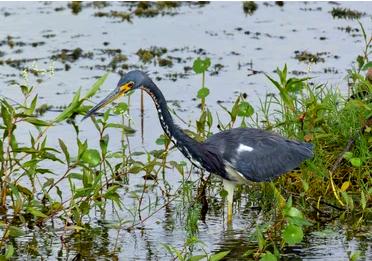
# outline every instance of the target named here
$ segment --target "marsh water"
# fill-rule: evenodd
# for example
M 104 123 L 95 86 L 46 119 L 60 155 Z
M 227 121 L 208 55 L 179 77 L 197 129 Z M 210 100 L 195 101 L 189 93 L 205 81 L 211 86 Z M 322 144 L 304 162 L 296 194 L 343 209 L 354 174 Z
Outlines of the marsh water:
M 330 12 L 333 7 L 351 8 L 364 14 L 360 19 L 369 33 L 372 29 L 372 4 L 368 2 L 304 2 L 284 3 L 283 7 L 271 2 L 259 2 L 257 10 L 250 14 L 244 13 L 242 2 L 213 2 L 206 4 L 186 3 L 150 17 L 133 16 L 130 20 L 108 15 L 112 11 L 133 12 L 133 3 L 83 3 L 80 11 L 74 13 L 67 2 L 0 2 L 0 95 L 18 101 L 22 95 L 16 84 L 27 84 L 36 86 L 42 102 L 53 106 L 42 116 L 48 119 L 56 116 L 59 109 L 68 105 L 79 86 L 84 91 L 88 90 L 98 77 L 108 71 L 112 71 L 98 95 L 92 98 L 92 102 L 98 102 L 114 88 L 122 73 L 137 68 L 147 71 L 165 94 L 170 106 L 184 122 L 177 120 L 182 127 L 196 120 L 200 112 L 195 96 L 201 84 L 201 76 L 194 74 L 190 68 L 194 59 L 199 56 L 211 57 L 212 66 L 206 77 L 206 85 L 211 91 L 207 99 L 208 107 L 222 119 L 228 117 L 221 109 L 219 103 L 229 107 L 239 93 L 246 92 L 248 101 L 255 107 L 266 94 L 276 91 L 263 73 L 272 74 L 276 67 L 287 64 L 291 75 L 310 76 L 315 83 L 324 83 L 347 94 L 346 69 L 354 65 L 355 58 L 363 50 L 362 33 L 356 20 L 334 18 Z M 77 257 L 88 260 L 164 260 L 173 259 L 163 245 L 169 244 L 179 249 L 183 248 L 189 232 L 186 227 L 181 198 L 163 208 L 164 191 L 148 180 L 143 204 L 151 202 L 153 209 L 144 209 L 141 219 L 151 214 L 145 221 L 130 229 L 116 226 L 118 220 L 133 220 L 130 210 L 135 208 L 136 194 L 142 194 L 144 183 L 143 174 L 129 176 L 129 181 L 121 195 L 127 209 L 117 212 L 108 207 L 104 216 L 92 214 L 87 222 L 92 228 L 82 233 L 67 233 L 59 223 L 42 229 L 30 229 L 26 235 L 16 240 L 17 259 L 70 260 Z M 246 192 L 238 199 L 232 228 L 226 228 L 222 200 L 217 193 L 210 193 L 213 203 L 204 220 L 198 222 L 197 236 L 203 243 L 194 248 L 195 253 L 231 250 L 228 260 L 245 259 L 242 255 L 251 247 L 251 235 L 257 223 L 267 218 L 254 201 L 262 197 L 259 185 L 252 185 L 253 196 Z M 319 226 L 307 235 L 303 244 L 287 249 L 281 258 L 289 260 L 347 260 L 350 253 L 359 250 L 362 254 L 362 260 L 372 260 L 372 233 L 367 228 L 364 234 L 353 234 L 346 225 L 331 222 Z M 138 131 L 129 138 L 131 150 L 141 152 L 160 148 L 155 142 L 162 132 L 151 98 L 145 96 L 144 130 L 141 134 L 140 107 L 140 92 L 131 95 L 131 127 Z M 62 124 L 48 132 L 48 145 L 57 146 L 59 137 L 68 143 L 70 149 L 76 152 L 75 133 L 70 125 Z M 172 63 L 161 64 L 155 59 L 145 64 L 137 54 L 139 48 L 147 49 L 151 47 L 166 48 L 161 57 Z M 97 132 L 90 121 L 80 122 L 81 138 L 86 138 L 92 147 L 99 146 Z M 176 194 L 182 176 L 170 169 L 164 176 L 170 185 L 169 194 Z M 110 149 L 119 150 L 121 135 L 119 131 L 110 131 Z M 27 140 L 29 129 L 20 127 L 17 134 Z M 306 62 L 306 53 L 313 54 L 317 62 Z M 178 161 L 183 157 L 176 151 L 171 154 Z M 193 172 L 191 180 L 198 180 L 198 174 Z M 27 67 L 29 72 L 26 78 L 22 78 Z M 31 69 L 46 71 L 33 74 Z M 57 168 L 54 175 L 62 174 Z

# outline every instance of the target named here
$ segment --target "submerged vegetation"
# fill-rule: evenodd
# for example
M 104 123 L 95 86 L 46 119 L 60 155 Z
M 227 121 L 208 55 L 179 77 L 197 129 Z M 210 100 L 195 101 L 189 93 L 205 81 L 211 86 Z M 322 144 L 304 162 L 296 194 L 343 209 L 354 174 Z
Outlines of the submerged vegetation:
M 53 118 L 49 119 L 48 107 L 38 95 L 37 84 L 26 83 L 17 85 L 24 99 L 16 102 L 4 97 L 0 99 L 0 162 L 0 261 L 21 256 L 20 249 L 26 249 L 27 255 L 35 257 L 50 250 L 35 239 L 25 248 L 21 239 L 34 233 L 51 234 L 61 241 L 60 256 L 70 253 L 68 245 L 80 240 L 86 242 L 79 258 L 89 257 L 95 251 L 93 242 L 102 239 L 106 256 L 115 259 L 120 247 L 116 243 L 108 244 L 108 230 L 147 233 L 142 225 L 150 221 L 160 210 L 164 210 L 169 221 L 165 226 L 170 230 L 180 222 L 185 226 L 187 237 L 182 247 L 164 243 L 163 248 L 174 260 L 216 260 L 239 257 L 256 260 L 279 260 L 288 249 L 303 242 L 310 233 L 321 232 L 326 225 L 343 225 L 348 227 L 351 235 L 370 238 L 369 222 L 372 216 L 372 182 L 371 178 L 372 160 L 372 83 L 365 75 L 372 67 L 370 59 L 372 38 L 361 28 L 365 45 L 363 52 L 356 60 L 356 66 L 348 70 L 349 91 L 345 95 L 335 88 L 319 83 L 308 77 L 299 78 L 290 76 L 286 65 L 276 69 L 276 75 L 266 75 L 269 83 L 275 87 L 277 92 L 265 96 L 258 107 L 251 106 L 246 94 L 239 94 L 231 106 L 220 103 L 221 112 L 214 114 L 208 105 L 208 98 L 214 89 L 206 83 L 208 73 L 217 75 L 224 65 L 214 63 L 207 57 L 196 58 L 190 69 L 201 78 L 201 86 L 193 95 L 200 104 L 200 115 L 186 130 L 189 135 L 201 141 L 216 131 L 240 126 L 261 128 L 278 132 L 292 139 L 303 140 L 315 144 L 315 157 L 302 165 L 299 169 L 272 182 L 238 187 L 235 199 L 235 211 L 242 210 L 244 197 L 252 202 L 244 211 L 259 213 L 261 217 L 253 220 L 252 229 L 246 232 L 252 245 L 238 254 L 229 249 L 219 249 L 209 254 L 199 236 L 199 225 L 210 211 L 222 216 L 226 194 L 219 180 L 195 169 L 189 163 L 173 158 L 175 150 L 168 138 L 163 135 L 156 139 L 157 149 L 152 151 L 134 150 L 130 145 L 128 137 L 136 132 L 131 126 L 131 96 L 90 120 L 98 139 L 87 141 L 82 134 L 80 118 L 91 108 L 89 101 L 98 91 L 107 78 L 106 73 L 85 93 L 78 89 L 71 102 Z M 137 51 L 138 60 L 144 64 L 155 63 L 170 68 L 173 64 L 166 48 L 152 47 Z M 177 2 L 141 3 L 132 6 L 137 16 L 151 16 L 179 7 Z M 66 64 L 93 55 L 77 48 L 72 50 L 65 49 L 51 57 Z M 53 141 L 49 133 L 60 124 L 65 124 L 74 134 L 75 147 L 62 138 Z M 126 70 L 128 57 L 115 51 L 107 66 L 113 70 L 120 68 Z M 323 54 L 297 52 L 296 59 L 308 63 L 324 62 Z M 130 21 L 130 14 L 99 12 L 100 16 L 111 16 Z M 173 188 L 166 179 L 169 172 L 178 176 L 179 187 Z M 258 8 L 254 2 L 244 2 L 243 7 L 246 14 L 251 14 Z M 70 5 L 74 13 L 82 12 L 82 3 L 75 2 Z M 355 260 L 366 255 L 360 250 L 350 254 L 350 259 Z M 113 140 L 109 134 L 113 130 L 120 131 L 121 141 Z M 141 185 L 130 183 L 134 176 L 144 177 Z M 107 211 L 114 212 L 114 220 L 107 220 Z M 20 134 L 23 129 L 28 129 L 26 141 Z M 149 195 L 156 190 L 160 191 L 155 198 Z M 9 38 L 8 46 L 18 43 Z M 227 115 L 228 121 L 221 120 L 221 114 Z M 44 73 L 35 70 L 29 73 L 40 74 Z

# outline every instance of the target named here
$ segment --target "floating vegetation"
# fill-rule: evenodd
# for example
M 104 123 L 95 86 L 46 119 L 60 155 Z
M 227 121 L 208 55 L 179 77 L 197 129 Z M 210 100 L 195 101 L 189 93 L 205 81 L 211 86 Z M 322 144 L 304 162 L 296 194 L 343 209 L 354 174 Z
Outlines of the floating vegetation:
M 167 49 L 166 48 L 153 46 L 148 49 L 139 49 L 136 53 L 140 60 L 141 61 L 144 63 L 149 63 L 156 57 L 160 58 L 163 54 L 167 53 Z
M 324 54 L 325 55 L 327 54 L 327 52 L 323 52 L 315 53 L 315 54 L 305 51 L 295 51 L 295 59 L 296 59 L 301 62 L 310 63 L 314 63 L 325 62 Z
M 173 63 L 171 59 L 167 58 L 158 58 L 158 62 L 159 66 L 164 67 L 172 67 L 173 65 Z
M 331 12 L 331 16 L 332 14 L 333 18 L 344 19 L 360 19 L 363 15 L 364 17 L 365 13 L 354 10 L 353 10 L 346 8 L 334 7 Z
M 126 69 L 129 67 L 125 64 L 124 64 L 128 59 L 129 58 L 125 55 L 120 53 L 118 54 L 116 54 L 112 59 L 109 64 L 109 68 L 110 67 L 115 71 L 118 65 L 121 64 L 122 64 L 122 69 Z
M 142 2 L 138 2 L 138 3 L 134 10 L 134 14 L 137 16 L 142 17 L 152 17 L 156 16 L 160 14 L 164 15 L 165 14 L 172 15 L 176 14 L 174 12 L 170 12 L 169 9 L 173 9 L 177 7 L 181 4 L 180 2 L 170 1 L 149 2 L 141 1 Z
M 71 10 L 72 13 L 76 15 L 82 11 L 82 2 L 80 1 L 73 1 L 69 3 L 68 6 Z
M 90 58 L 90 60 L 93 56 L 93 53 L 91 52 L 84 53 L 82 49 L 78 47 L 72 50 L 64 49 L 62 49 L 59 53 L 52 56 L 52 59 L 59 60 L 63 62 L 67 62 L 66 61 L 70 62 L 74 62 L 79 59 L 82 58 Z
M 45 45 L 45 42 L 43 41 L 27 43 L 22 41 L 17 41 L 15 37 L 8 35 L 4 40 L 0 41 L 0 47 L 2 46 L 6 46 L 6 44 L 9 48 L 20 47 L 29 46 L 36 47 L 40 46 Z
M 107 17 L 120 18 L 122 22 L 123 21 L 131 22 L 132 17 L 131 13 L 123 11 L 112 11 L 108 12 L 98 12 L 94 13 L 94 16 L 99 17 Z
M 211 69 L 212 71 L 210 73 L 211 77 L 213 75 L 218 75 L 220 72 L 224 67 L 224 65 L 217 63 L 216 65 L 215 63 Z
M 257 9 L 258 8 L 257 4 L 253 1 L 244 1 L 243 4 L 243 10 L 245 14 L 249 15 L 253 15 L 253 14 Z

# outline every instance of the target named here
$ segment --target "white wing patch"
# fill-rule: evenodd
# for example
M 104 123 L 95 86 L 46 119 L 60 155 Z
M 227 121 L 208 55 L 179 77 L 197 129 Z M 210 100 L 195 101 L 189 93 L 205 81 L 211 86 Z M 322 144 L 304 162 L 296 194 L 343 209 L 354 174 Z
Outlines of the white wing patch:
M 252 152 L 254 149 L 252 147 L 242 144 L 240 144 L 237 150 L 237 153 L 240 153 L 245 151 Z

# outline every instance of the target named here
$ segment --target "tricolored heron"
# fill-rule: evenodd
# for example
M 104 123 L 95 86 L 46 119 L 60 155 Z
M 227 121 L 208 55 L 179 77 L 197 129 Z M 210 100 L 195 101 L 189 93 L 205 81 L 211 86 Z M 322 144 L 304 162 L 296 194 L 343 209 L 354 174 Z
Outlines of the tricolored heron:
M 237 183 L 246 183 L 248 180 L 256 182 L 269 181 L 299 166 L 301 162 L 313 156 L 312 145 L 308 143 L 287 139 L 277 134 L 260 129 L 250 128 L 235 128 L 212 135 L 208 139 L 203 142 L 198 142 L 187 135 L 175 124 L 167 107 L 166 100 L 160 90 L 147 74 L 138 70 L 127 72 L 119 81 L 115 90 L 90 110 L 83 119 L 87 118 L 100 109 L 131 90 L 142 89 L 148 93 L 152 98 L 156 107 L 161 125 L 166 134 L 174 144 L 182 153 L 188 159 L 197 167 L 219 176 L 223 179 L 224 188 L 227 192 L 228 213 L 227 218 L 229 224 L 232 220 L 232 209 L 234 188 Z

